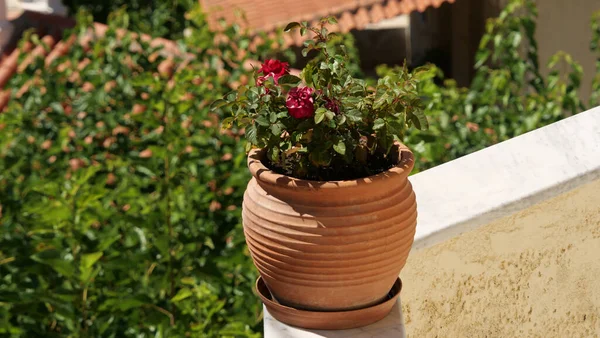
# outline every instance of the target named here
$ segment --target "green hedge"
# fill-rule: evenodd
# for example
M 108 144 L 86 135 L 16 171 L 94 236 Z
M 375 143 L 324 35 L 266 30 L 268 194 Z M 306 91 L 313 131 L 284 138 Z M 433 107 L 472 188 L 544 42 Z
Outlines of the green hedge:
M 434 67 L 427 70 L 429 79 L 422 82 L 420 91 L 426 100 L 426 111 L 431 127 L 427 133 L 414 133 L 406 138 L 406 143 L 410 145 L 417 154 L 417 170 L 424 170 L 460 157 L 573 115 L 600 104 L 600 12 L 596 13 L 591 20 L 593 39 L 590 45 L 591 52 L 599 57 L 595 69 L 586 69 L 586 73 L 595 71 L 592 87 L 593 91 L 589 102 L 583 102 L 579 92 L 584 71 L 579 63 L 566 53 L 558 52 L 548 60 L 549 75 L 542 75 L 535 36 L 537 9 L 533 0 L 511 0 L 498 18 L 488 20 L 486 30 L 476 55 L 476 74 L 469 88 L 459 88 L 453 80 L 444 78 L 440 70 Z M 378 72 L 385 74 L 388 68 L 382 66 Z
M 245 59 L 231 58 L 237 48 L 234 43 L 213 44 L 214 35 L 201 27 L 189 39 L 190 44 L 210 46 L 202 49 L 189 48 L 194 53 L 189 65 L 169 76 L 182 60 L 169 61 L 146 43 L 137 40 L 139 53 L 128 49 L 135 44 L 130 35 L 117 38 L 116 27 L 126 28 L 127 14 L 117 13 L 105 37 L 96 37 L 88 47 L 75 44 L 68 54 L 47 66 L 40 59 L 12 78 L 13 97 L 6 112 L 0 115 L 0 196 L 2 232 L 0 238 L 0 333 L 24 337 L 80 336 L 99 337 L 183 337 L 252 336 L 259 330 L 261 306 L 251 290 L 256 274 L 246 254 L 240 222 L 240 201 L 248 179 L 243 144 L 236 133 L 223 134 L 218 127 L 219 117 L 209 114 L 209 104 L 228 90 L 230 81 L 243 81 L 244 71 L 240 66 Z M 92 19 L 88 16 L 79 16 L 80 25 L 69 34 L 84 35 Z M 236 37 L 235 43 L 249 42 L 233 26 L 225 34 Z M 31 88 L 21 95 L 18 90 L 32 79 Z M 202 17 L 197 13 L 198 26 L 202 27 Z M 246 57 L 261 57 L 250 52 Z
M 145 33 L 157 37 L 164 37 L 170 39 L 179 39 L 183 37 L 183 31 L 185 27 L 185 13 L 193 8 L 198 4 L 198 0 L 164 0 L 160 1 L 150 0 L 114 0 L 110 1 L 102 0 L 62 0 L 64 4 L 72 15 L 83 9 L 92 14 L 96 22 L 106 23 L 111 13 L 122 8 L 126 10 L 128 14 L 130 22 L 130 29 L 136 32 Z

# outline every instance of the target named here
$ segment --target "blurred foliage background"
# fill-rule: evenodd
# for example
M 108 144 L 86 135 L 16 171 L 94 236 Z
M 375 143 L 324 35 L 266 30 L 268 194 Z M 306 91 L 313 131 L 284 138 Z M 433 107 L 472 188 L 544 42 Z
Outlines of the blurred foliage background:
M 77 15 L 78 26 L 66 33 L 64 39 L 92 36 L 90 43 L 78 44 L 46 66 L 41 58 L 13 76 L 7 88 L 12 88 L 12 98 L 0 121 L 0 336 L 15 337 L 261 337 L 262 307 L 252 288 L 257 275 L 245 247 L 239 209 L 249 175 L 245 166 L 243 131 L 222 132 L 218 124 L 222 117 L 209 113 L 209 104 L 252 76 L 245 62 L 282 54 L 272 40 L 250 49 L 252 38 L 237 26 L 226 26 L 221 34 L 210 31 L 195 1 L 127 2 L 127 9 L 119 9 L 121 2 L 65 1 L 71 8 L 87 7 Z M 408 135 L 406 141 L 419 159 L 418 170 L 429 168 L 553 122 L 600 104 L 600 71 L 594 80 L 591 102 L 582 102 L 577 95 L 583 69 L 572 57 L 560 52 L 548 61 L 555 70 L 546 76 L 541 74 L 534 35 L 537 12 L 532 0 L 513 0 L 499 18 L 490 20 L 477 55 L 475 80 L 469 88 L 460 88 L 433 65 L 423 73 L 420 88 L 431 124 L 429 132 Z M 172 54 L 128 34 L 116 34 L 120 28 L 176 39 L 180 53 Z M 590 45 L 600 62 L 600 14 L 591 18 L 594 38 Z M 109 30 L 101 37 L 90 28 L 93 21 L 108 21 Z M 361 74 L 351 37 L 342 37 L 353 56 L 355 73 Z M 42 43 L 36 35 L 26 34 L 22 42 Z M 390 69 L 382 65 L 378 72 L 383 75 Z
M 185 13 L 195 8 L 198 4 L 198 0 L 166 0 L 162 1 L 150 0 L 115 0 L 111 1 L 99 0 L 62 0 L 63 4 L 68 8 L 71 15 L 75 15 L 80 10 L 85 10 L 91 14 L 96 22 L 106 23 L 111 13 L 119 9 L 125 8 L 130 21 L 129 29 L 135 32 L 144 33 L 148 34 L 154 37 L 162 37 L 170 39 L 182 39 L 186 22 Z

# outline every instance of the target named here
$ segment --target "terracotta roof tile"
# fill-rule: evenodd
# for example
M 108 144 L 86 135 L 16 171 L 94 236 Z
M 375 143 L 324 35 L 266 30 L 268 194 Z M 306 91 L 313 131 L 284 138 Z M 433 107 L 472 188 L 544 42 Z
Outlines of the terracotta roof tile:
M 350 31 L 350 30 L 354 28 L 354 24 L 353 15 L 349 12 L 345 11 L 347 12 L 343 12 L 338 20 L 339 29 L 344 33 L 346 33 Z
M 48 55 L 45 60 L 45 64 L 48 65 L 57 58 L 66 54 L 70 48 L 75 42 L 76 41 L 76 37 L 75 36 L 71 36 L 67 41 L 60 41 L 56 44 L 54 48 Z
M 406 0 L 399 3 L 396 1 L 388 1 L 384 6 L 384 10 L 389 17 L 393 17 L 398 15 L 398 13 L 402 13 L 405 12 L 407 13 L 411 11 L 408 7 L 407 9 L 407 4 L 413 0 Z
M 378 22 L 386 18 L 386 14 L 383 9 L 382 5 L 380 3 L 376 3 L 378 4 L 373 5 L 371 9 L 370 16 L 371 14 L 371 22 Z
M 423 11 L 430 6 L 438 7 L 445 2 L 451 3 L 456 0 L 305 0 L 301 1 L 291 0 L 199 0 L 205 10 L 209 15 L 209 22 L 216 30 L 219 17 L 229 22 L 237 22 L 243 27 L 256 31 L 274 31 L 292 21 L 305 21 L 314 22 L 327 15 L 332 15 L 337 17 L 339 24 L 339 31 L 346 32 L 356 28 L 360 29 L 369 24 L 378 22 L 385 18 L 390 18 L 416 10 Z M 286 43 L 294 43 L 298 45 L 302 43 L 304 39 L 294 36 L 293 40 L 286 37 Z M 246 21 L 239 20 L 235 15 L 236 9 L 245 12 Z
M 0 92 L 0 112 L 2 111 L 3 107 L 5 107 L 8 103 L 10 99 L 10 91 L 5 91 L 7 90 Z
M 2 64 L 0 64 L 0 88 L 3 88 L 10 78 L 14 72 L 16 72 L 18 64 L 18 59 L 20 54 L 18 50 L 14 50 L 8 57 L 3 60 Z M 23 51 L 27 51 L 26 46 Z
M 370 22 L 369 13 L 365 7 L 360 7 L 357 11 L 355 15 L 355 25 L 357 29 L 361 30 L 365 28 Z
M 45 56 L 50 52 L 42 45 L 38 45 L 33 49 L 19 65 L 17 69 L 17 72 L 21 73 L 37 58 L 41 56 Z M 51 35 L 43 36 L 41 40 L 51 51 L 56 43 L 56 39 Z

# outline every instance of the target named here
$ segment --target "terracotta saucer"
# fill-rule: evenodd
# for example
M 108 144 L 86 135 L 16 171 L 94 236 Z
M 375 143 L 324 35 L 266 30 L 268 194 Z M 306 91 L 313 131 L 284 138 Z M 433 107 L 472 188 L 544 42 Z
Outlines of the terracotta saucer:
M 329 312 L 300 310 L 283 305 L 274 301 L 270 292 L 261 277 L 257 277 L 256 288 L 261 299 L 272 316 L 279 321 L 286 324 L 302 328 L 310 329 L 333 330 L 350 329 L 365 326 L 376 322 L 382 319 L 389 313 L 396 302 L 402 287 L 402 283 L 399 277 L 390 291 L 386 300 L 376 305 L 366 308 L 356 310 Z

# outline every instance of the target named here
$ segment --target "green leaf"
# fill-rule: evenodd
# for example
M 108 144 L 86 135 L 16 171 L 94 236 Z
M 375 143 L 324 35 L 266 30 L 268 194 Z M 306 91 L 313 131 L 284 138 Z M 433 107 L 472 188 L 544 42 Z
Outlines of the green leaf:
M 490 53 L 490 50 L 488 49 L 481 49 L 479 50 L 478 50 L 475 57 L 476 63 L 474 67 L 475 68 L 477 69 L 484 65 L 487 61 L 489 57 Z
M 217 109 L 227 104 L 229 102 L 223 99 L 218 99 L 211 104 L 210 109 L 213 110 Z
M 97 309 L 101 311 L 110 310 L 116 310 L 125 311 L 142 306 L 144 302 L 138 299 L 132 298 L 111 298 L 102 303 Z
M 311 153 L 310 153 L 309 157 L 312 163 L 317 166 L 328 166 L 331 162 L 331 157 L 329 152 L 327 151 L 319 151 Z
M 141 173 L 149 177 L 155 177 L 156 175 L 155 173 L 148 168 L 140 165 L 138 166 L 136 166 L 136 171 Z
M 280 152 L 279 148 L 275 147 L 269 149 L 268 154 L 269 158 L 275 163 L 279 162 L 279 158 Z
M 82 255 L 81 260 L 81 266 L 84 268 L 88 268 L 92 267 L 94 263 L 95 263 L 103 256 L 103 252 L 93 252 L 95 253 L 91 253 Z
M 234 117 L 227 117 L 221 121 L 222 127 L 227 129 L 231 128 L 234 120 Z
M 417 129 L 422 130 L 426 130 L 429 128 L 429 124 L 427 119 L 423 112 L 421 111 L 415 111 L 411 114 L 410 115 L 410 119 Z
M 375 120 L 373 126 L 373 130 L 377 130 L 380 129 L 385 126 L 385 120 L 381 118 L 379 118 Z
M 227 101 L 232 102 L 230 101 L 235 101 L 237 97 L 237 93 L 236 91 L 232 91 L 226 95 Z
M 128 311 L 128 310 L 142 306 L 144 303 L 143 301 L 136 299 L 127 299 L 125 300 L 120 300 L 118 306 L 118 308 L 122 311 Z
M 314 119 L 316 124 L 318 124 L 323 121 L 324 117 L 325 119 L 325 114 L 328 110 L 326 108 L 320 107 L 315 112 L 315 114 Z
M 303 36 L 305 35 L 307 29 L 306 26 L 302 26 L 300 30 L 300 35 Z
M 515 32 L 512 37 L 512 42 L 513 48 L 517 48 L 520 44 L 522 39 L 521 33 L 519 32 Z
M 159 237 L 155 239 L 153 243 L 155 246 L 164 257 L 168 256 L 169 248 L 169 238 L 165 236 L 159 236 Z
M 196 281 L 194 277 L 185 277 L 181 279 L 181 283 L 185 285 L 195 285 L 196 283 Z
M 281 123 L 277 123 L 272 125 L 271 125 L 270 129 L 273 135 L 276 136 L 280 136 L 282 133 L 282 131 L 285 126 L 284 127 Z
M 262 126 L 268 127 L 270 125 L 270 121 L 269 120 L 266 116 L 262 115 L 261 115 L 255 119 L 256 123 Z
M 351 109 L 345 112 L 345 116 L 352 122 L 358 122 L 362 120 L 362 113 L 357 109 Z
M 332 16 L 328 17 L 328 22 L 331 24 L 337 24 L 338 22 L 336 18 Z
M 400 136 L 402 134 L 404 127 L 404 123 L 400 121 L 396 120 L 390 120 L 392 121 L 388 121 L 388 132 L 392 134 Z
M 293 75 L 287 74 L 282 76 L 278 79 L 278 84 L 283 85 L 295 85 L 301 82 L 301 79 L 298 77 Z
M 250 102 L 254 103 L 258 100 L 259 96 L 258 89 L 256 88 L 252 88 L 252 89 L 247 91 L 246 94 L 246 96 Z M 272 81 L 272 78 L 270 77 L 269 76 L 268 81 Z M 252 106 L 249 107 L 252 108 Z
M 386 93 L 376 99 L 373 105 L 373 109 L 378 109 L 385 104 L 386 104 L 391 97 Z
M 333 149 L 338 153 L 342 155 L 345 155 L 346 151 L 346 146 L 342 139 L 338 143 L 333 145 Z
M 292 22 L 288 24 L 287 24 L 285 28 L 284 27 L 284 32 L 288 32 L 295 28 L 302 26 L 297 22 Z
M 193 293 L 192 292 L 189 288 L 182 288 L 184 289 L 180 289 L 177 293 L 171 300 L 171 301 L 176 302 L 178 302 L 191 296 L 192 296 Z
M 73 277 L 75 270 L 73 262 L 65 259 L 61 257 L 59 253 L 55 250 L 47 250 L 38 253 L 29 257 L 36 262 L 48 265 L 57 272 L 67 277 Z
M 305 41 L 304 40 L 303 44 L 305 47 L 309 47 L 314 45 L 314 40 L 310 39 Z
M 255 125 L 251 125 L 246 128 L 245 133 L 246 139 L 251 143 L 256 145 L 258 142 L 257 129 Z
M 64 114 L 64 110 L 61 104 L 57 102 L 54 102 L 50 104 L 50 106 L 54 112 L 60 114 Z
M 335 113 L 329 110 L 328 110 L 325 112 L 325 116 L 329 119 L 327 120 L 331 120 L 335 117 Z
M 104 250 L 108 249 L 111 245 L 121 238 L 122 237 L 118 234 L 114 234 L 116 235 L 110 235 L 103 238 L 97 246 L 96 249 L 99 250 Z
M 307 86 L 314 87 L 313 78 L 313 73 L 314 69 L 313 65 L 309 63 L 309 64 L 306 65 L 302 71 L 302 76 Z
M 205 245 L 211 249 L 215 249 L 215 246 L 213 241 L 211 237 L 206 237 L 205 242 L 204 240 L 204 245 Z

